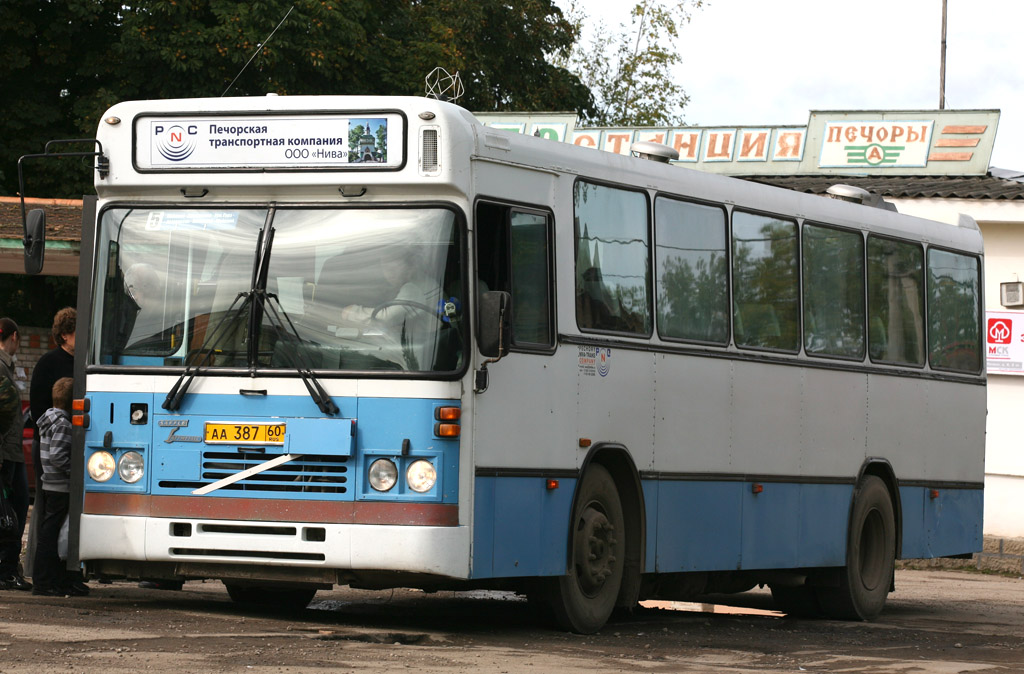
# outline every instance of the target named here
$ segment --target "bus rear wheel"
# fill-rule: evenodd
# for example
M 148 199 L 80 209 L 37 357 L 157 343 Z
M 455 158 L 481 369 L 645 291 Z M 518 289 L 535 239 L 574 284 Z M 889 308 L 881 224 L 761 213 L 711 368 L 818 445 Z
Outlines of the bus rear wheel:
M 595 464 L 588 468 L 581 482 L 573 510 L 571 537 L 571 561 L 569 573 L 554 580 L 549 598 L 556 620 L 561 627 L 574 632 L 586 634 L 597 632 L 606 622 L 613 612 L 622 582 L 625 553 L 625 522 L 620 499 L 613 480 L 605 467 Z
M 867 475 L 861 481 L 856 492 L 853 509 L 851 513 L 847 545 L 846 566 L 841 569 L 839 587 L 822 587 L 817 589 L 819 601 L 822 609 L 829 618 L 845 620 L 872 620 L 881 613 L 893 580 L 896 538 L 894 510 L 889 492 L 884 482 L 877 476 Z
M 277 588 L 231 583 L 224 583 L 230 598 L 236 603 L 263 608 L 276 608 L 282 610 L 300 610 L 305 608 L 313 598 L 317 590 L 313 588 Z

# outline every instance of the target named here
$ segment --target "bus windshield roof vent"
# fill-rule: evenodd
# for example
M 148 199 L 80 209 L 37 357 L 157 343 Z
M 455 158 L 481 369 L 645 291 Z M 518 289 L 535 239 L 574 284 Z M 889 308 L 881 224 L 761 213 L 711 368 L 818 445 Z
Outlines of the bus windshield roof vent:
M 659 143 L 647 141 L 640 141 L 634 143 L 630 146 L 631 154 L 637 157 L 663 163 L 667 163 L 672 160 L 678 160 L 679 152 L 666 145 Z
M 838 184 L 830 187 L 826 190 L 827 196 L 831 198 L 888 210 L 896 212 L 896 207 L 891 203 L 886 201 L 879 196 L 861 188 L 849 185 Z

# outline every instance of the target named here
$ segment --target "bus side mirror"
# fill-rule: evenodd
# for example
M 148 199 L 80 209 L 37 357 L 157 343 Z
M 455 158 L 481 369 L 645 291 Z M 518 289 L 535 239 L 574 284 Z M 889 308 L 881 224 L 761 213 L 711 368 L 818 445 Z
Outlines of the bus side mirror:
M 43 268 L 45 245 L 45 211 L 41 209 L 33 209 L 26 215 L 24 244 L 25 258 L 25 272 L 29 275 L 39 274 Z
M 501 291 L 489 291 L 481 294 L 479 302 L 479 320 L 478 343 L 480 351 L 485 357 L 497 359 L 507 355 L 511 342 L 511 318 L 512 306 L 510 293 Z

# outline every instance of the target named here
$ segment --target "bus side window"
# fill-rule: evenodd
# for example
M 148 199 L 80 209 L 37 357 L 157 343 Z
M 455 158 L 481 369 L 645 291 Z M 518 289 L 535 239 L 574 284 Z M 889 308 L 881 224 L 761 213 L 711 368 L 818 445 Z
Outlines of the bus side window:
M 865 348 L 864 330 L 865 318 L 864 285 L 864 242 L 861 233 L 805 223 L 802 245 L 804 315 L 804 350 L 810 355 L 858 359 L 863 359 Z M 870 327 L 873 340 L 878 343 L 884 330 L 873 321 Z
M 727 223 L 725 210 L 721 207 L 699 204 L 658 196 L 655 203 L 656 283 L 658 305 L 657 318 L 658 331 L 663 338 L 724 344 L 728 339 L 728 314 Z M 737 333 L 743 334 L 741 321 L 737 319 Z
M 973 373 L 981 369 L 980 311 L 981 307 L 980 266 L 978 258 L 932 248 L 928 252 L 928 329 L 930 361 L 932 368 Z
M 870 235 L 868 239 L 867 254 L 869 323 L 872 327 L 869 343 L 869 355 L 873 361 L 923 367 L 925 359 L 924 330 L 924 267 L 923 252 L 919 244 Z
M 512 291 L 508 282 L 509 266 L 507 243 L 507 225 L 509 208 L 482 202 L 477 207 L 476 222 L 477 264 L 478 293 L 487 290 Z
M 771 216 L 737 211 L 733 211 L 733 262 L 734 320 L 737 346 L 795 352 L 799 350 L 799 305 L 797 231 L 795 222 Z
M 551 285 L 551 274 L 549 250 L 549 221 L 547 215 L 514 211 L 510 215 L 510 248 L 513 313 L 513 344 L 553 345 L 550 290 Z
M 512 295 L 512 342 L 514 346 L 530 349 L 548 349 L 554 345 L 551 249 L 551 225 L 549 216 L 542 212 L 481 202 L 477 207 L 476 228 L 477 254 L 477 294 L 493 289 L 508 292 Z
M 574 222 L 577 325 L 584 330 L 621 332 L 646 337 L 651 330 L 648 205 L 646 193 L 590 183 L 581 180 L 576 183 L 574 195 Z

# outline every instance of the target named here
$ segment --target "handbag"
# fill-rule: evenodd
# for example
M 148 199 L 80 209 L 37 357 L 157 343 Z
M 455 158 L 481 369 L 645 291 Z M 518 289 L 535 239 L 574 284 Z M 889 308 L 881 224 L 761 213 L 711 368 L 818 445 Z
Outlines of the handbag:
M 7 487 L 0 487 L 0 541 L 9 542 L 17 537 L 19 529 L 19 520 L 9 496 Z

